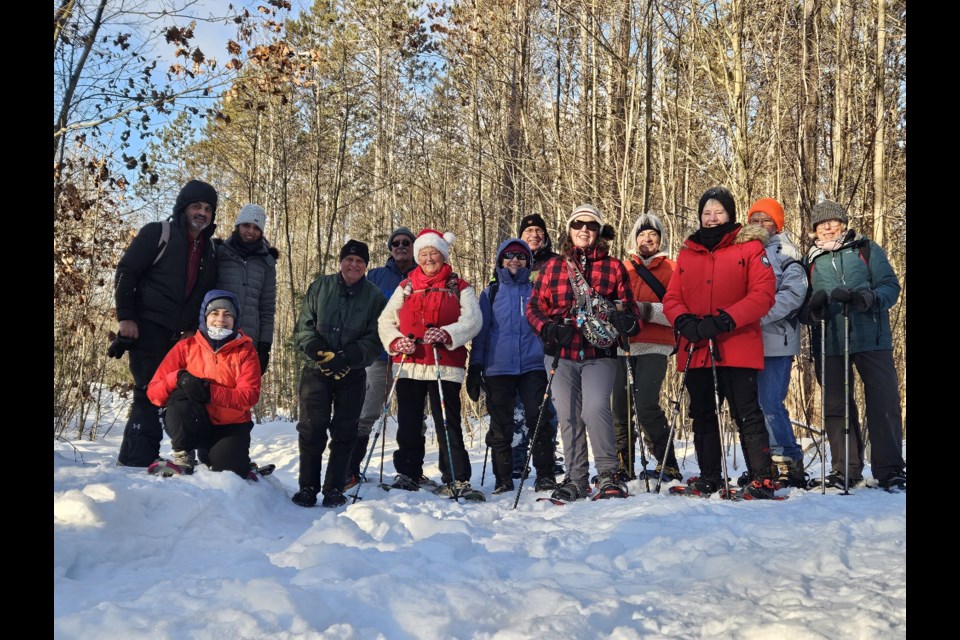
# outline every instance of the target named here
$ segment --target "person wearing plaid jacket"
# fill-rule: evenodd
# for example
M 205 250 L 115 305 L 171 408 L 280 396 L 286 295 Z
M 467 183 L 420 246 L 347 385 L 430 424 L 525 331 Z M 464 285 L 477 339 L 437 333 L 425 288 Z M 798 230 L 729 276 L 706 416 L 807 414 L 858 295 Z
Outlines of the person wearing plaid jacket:
M 629 336 L 640 331 L 640 322 L 623 264 L 609 254 L 609 242 L 615 237 L 612 227 L 605 225 L 598 208 L 586 203 L 574 209 L 567 222 L 567 232 L 561 244 L 559 256 L 550 259 L 542 267 L 526 309 L 526 319 L 544 343 L 546 369 L 553 372 L 552 389 L 557 410 L 567 477 L 553 493 L 553 498 L 568 501 L 584 498 L 590 493 L 587 437 L 594 453 L 599 497 L 626 497 L 626 482 L 616 474 L 618 460 L 609 399 L 615 376 L 617 342 L 605 347 L 593 346 L 577 323 L 577 297 L 570 269 L 577 269 L 592 292 L 610 302 L 623 301 L 622 311 L 612 311 L 606 318 L 609 325 Z M 558 366 L 553 370 L 554 357 L 559 353 Z

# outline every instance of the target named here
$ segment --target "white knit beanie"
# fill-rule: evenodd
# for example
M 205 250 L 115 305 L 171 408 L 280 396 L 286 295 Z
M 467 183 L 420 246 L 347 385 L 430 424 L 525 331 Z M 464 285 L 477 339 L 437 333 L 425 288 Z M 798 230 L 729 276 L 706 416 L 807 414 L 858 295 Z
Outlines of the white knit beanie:
M 258 227 L 261 232 L 265 232 L 266 220 L 266 214 L 264 208 L 260 205 L 251 203 L 242 207 L 238 213 L 234 226 L 235 227 L 245 223 L 251 223 Z

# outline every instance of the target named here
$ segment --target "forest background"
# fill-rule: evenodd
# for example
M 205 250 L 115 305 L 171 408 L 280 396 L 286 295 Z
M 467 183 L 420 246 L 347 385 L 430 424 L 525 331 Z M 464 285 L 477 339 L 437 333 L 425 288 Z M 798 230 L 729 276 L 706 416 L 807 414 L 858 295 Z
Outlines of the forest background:
M 301 365 L 290 339 L 303 295 L 315 276 L 336 271 L 339 246 L 351 237 L 370 245 L 372 268 L 386 263 L 388 235 L 399 225 L 455 232 L 450 264 L 480 292 L 490 278 L 495 248 L 528 212 L 543 215 L 555 243 L 572 206 L 592 201 L 618 231 L 613 254 L 622 258 L 624 235 L 643 211 L 658 211 L 666 224 L 670 255 L 697 226 L 696 201 L 705 189 L 721 183 L 735 194 L 740 222 L 754 199 L 772 196 L 785 205 L 787 236 L 806 249 L 810 207 L 826 197 L 846 206 L 852 227 L 883 245 L 904 289 L 891 314 L 904 417 L 906 413 L 906 2 L 880 0 L 604 0 L 469 0 L 445 2 L 350 0 L 214 3 L 220 15 L 198 0 L 55 0 L 53 197 L 54 437 L 95 439 L 115 428 L 103 408 L 132 391 L 126 360 L 108 359 L 106 352 L 114 330 L 113 273 L 124 248 L 143 223 L 167 218 L 180 185 L 195 177 L 218 189 L 217 236 L 227 237 L 239 206 L 256 201 L 268 210 L 267 239 L 279 249 L 277 331 L 257 419 L 297 418 L 296 393 Z M 787 405 L 799 426 L 819 424 L 820 401 L 806 331 Z M 663 403 L 678 397 L 679 377 L 668 374 Z M 197 36 L 208 25 L 229 25 L 230 36 Z M 486 410 L 463 396 L 478 419 Z

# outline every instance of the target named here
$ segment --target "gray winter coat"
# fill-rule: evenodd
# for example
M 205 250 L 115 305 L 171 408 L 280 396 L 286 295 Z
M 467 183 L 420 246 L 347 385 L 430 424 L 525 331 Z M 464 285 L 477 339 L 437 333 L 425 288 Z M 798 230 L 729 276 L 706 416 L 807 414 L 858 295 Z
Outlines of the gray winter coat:
M 781 236 L 777 234 L 769 237 L 765 245 L 766 257 L 770 262 L 776 278 L 775 304 L 761 321 L 764 351 L 764 357 L 787 356 L 796 356 L 800 349 L 800 325 L 797 315 L 806 295 L 808 284 L 806 272 L 801 263 L 787 255 L 781 242 Z
M 253 339 L 255 346 L 262 344 L 272 344 L 275 324 L 276 298 L 276 261 L 279 253 L 264 240 L 258 250 L 244 257 L 235 244 L 235 235 L 225 241 L 217 241 L 217 261 L 218 265 L 217 288 L 229 291 L 237 297 L 240 303 L 240 329 Z

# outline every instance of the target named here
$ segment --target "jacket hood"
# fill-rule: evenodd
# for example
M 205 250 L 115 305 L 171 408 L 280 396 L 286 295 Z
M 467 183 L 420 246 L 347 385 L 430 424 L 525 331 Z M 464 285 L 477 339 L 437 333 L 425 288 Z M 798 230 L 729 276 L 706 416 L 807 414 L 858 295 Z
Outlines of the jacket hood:
M 656 255 L 665 254 L 665 247 L 669 247 L 669 239 L 666 234 L 662 223 L 659 217 L 652 212 L 648 212 L 639 216 L 637 220 L 635 221 L 625 242 L 625 246 L 629 254 L 641 258 L 637 248 L 636 238 L 642 227 L 646 226 L 653 227 L 658 233 L 661 239 L 660 248 Z
M 235 331 L 239 329 L 241 320 L 240 316 L 241 312 L 240 303 L 237 297 L 229 291 L 217 289 L 213 289 L 206 293 L 200 306 L 199 317 L 199 329 L 205 333 L 207 329 L 205 322 L 205 311 L 209 303 L 215 299 L 224 298 L 230 301 L 233 306 L 236 310 L 234 326 Z
M 753 224 L 751 225 L 742 225 L 738 232 L 734 241 L 735 244 L 744 243 L 753 240 L 759 240 L 765 247 L 771 237 L 767 231 L 759 225 Z
M 494 266 L 492 282 L 500 282 L 502 272 L 506 272 L 505 277 L 509 277 L 509 272 L 506 268 L 501 266 L 502 254 L 508 246 L 515 243 L 521 245 L 527 255 L 527 266 L 518 270 L 517 276 L 517 281 L 522 280 L 521 276 L 525 273 L 529 278 L 530 267 L 533 263 L 533 254 L 528 244 L 520 238 L 513 237 L 507 239 L 500 243 L 497 250 Z

